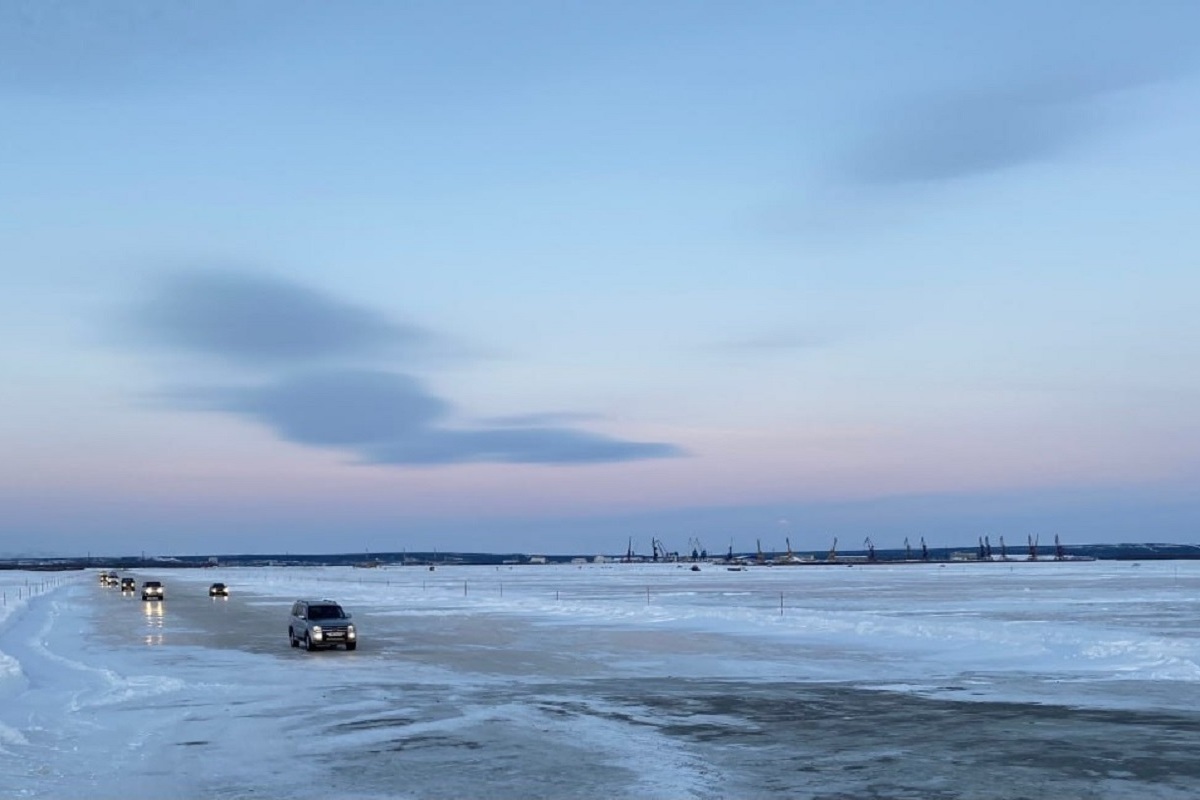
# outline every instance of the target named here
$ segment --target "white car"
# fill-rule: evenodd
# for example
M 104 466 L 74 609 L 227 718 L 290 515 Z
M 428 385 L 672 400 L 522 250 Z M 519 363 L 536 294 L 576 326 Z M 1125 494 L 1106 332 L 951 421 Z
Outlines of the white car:
M 351 615 L 345 612 L 339 604 L 331 600 L 296 600 L 292 606 L 288 630 L 289 641 L 292 647 L 299 647 L 302 643 L 307 651 L 311 651 L 322 648 L 331 648 L 341 645 L 348 651 L 357 649 L 357 629 L 351 621 Z

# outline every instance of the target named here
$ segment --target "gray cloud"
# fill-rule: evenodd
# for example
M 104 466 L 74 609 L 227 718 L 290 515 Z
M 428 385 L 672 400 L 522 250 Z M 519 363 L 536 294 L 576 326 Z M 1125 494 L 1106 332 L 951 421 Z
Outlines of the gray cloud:
M 573 412 L 543 412 L 484 418 L 480 421 L 482 425 L 498 427 L 531 427 L 552 426 L 570 423 L 594 421 L 600 419 L 600 415 L 596 414 Z
M 432 422 L 448 412 L 448 404 L 424 391 L 412 377 L 406 375 L 366 370 L 333 370 L 290 376 L 260 387 L 226 389 L 211 393 L 212 403 L 221 409 L 251 417 L 272 427 L 285 439 L 306 445 L 364 448 L 413 436 L 422 436 Z
M 451 411 L 449 404 L 425 391 L 414 378 L 402 374 L 370 370 L 323 370 L 286 377 L 259 387 L 226 388 L 202 393 L 203 403 L 208 407 L 245 416 L 272 428 L 284 439 L 302 444 L 351 450 L 366 462 L 403 465 L 429 465 L 477 462 L 572 464 L 611 462 L 678 456 L 682 451 L 670 444 L 626 441 L 569 428 L 545 426 L 454 429 L 438 425 Z
M 874 121 L 871 130 L 845 154 L 841 166 L 848 176 L 861 183 L 879 185 L 940 181 L 981 174 L 1056 157 L 1100 130 L 1107 118 L 1099 101 L 1108 94 L 1146 84 L 1157 77 L 1144 71 L 1130 69 L 1123 73 L 1116 71 L 1065 71 L 1037 76 L 1031 80 L 918 100 L 890 109 Z
M 889 184 L 945 180 L 993 171 L 1054 156 L 1081 138 L 1091 125 L 1058 105 L 977 97 L 969 97 L 920 104 L 903 109 L 882 123 L 848 159 L 846 168 L 852 178 L 867 184 Z
M 263 380 L 255 385 L 204 387 L 167 393 L 166 398 L 174 408 L 232 413 L 267 426 L 285 440 L 305 445 L 347 450 L 369 464 L 430 465 L 475 462 L 581 464 L 679 456 L 682 452 L 671 444 L 627 441 L 584 431 L 569 425 L 595 417 L 567 412 L 515 415 L 460 428 L 445 424 L 453 411 L 452 403 L 429 392 L 416 378 L 400 372 L 359 366 L 364 357 L 385 355 L 401 346 L 429 343 L 433 335 L 414 327 L 396 324 L 370 309 L 358 307 L 289 281 L 240 272 L 175 272 L 157 284 L 149 298 L 134 309 L 131 320 L 139 344 L 216 358 L 225 363 L 256 370 Z
M 0 85 L 13 85 L 43 91 L 105 88 L 151 82 L 164 76 L 183 76 L 218 60 L 239 54 L 292 26 L 298 17 L 321 6 L 308 0 L 241 2 L 215 4 L 201 0 L 178 0 L 168 3 L 118 2 L 111 0 L 7 0 L 0 4 Z
M 616 462 L 680 456 L 683 451 L 670 444 L 621 440 L 573 429 L 549 427 L 458 430 L 427 430 L 423 436 L 385 444 L 371 449 L 368 456 L 378 463 L 411 464 L 440 464 L 474 462 L 492 462 L 538 464 L 582 464 Z
M 427 333 L 413 326 L 395 323 L 371 310 L 345 303 L 314 290 L 283 280 L 237 272 L 193 271 L 173 273 L 158 283 L 148 298 L 132 310 L 131 323 L 139 342 L 216 357 L 227 362 L 245 365 L 278 365 L 301 364 L 330 359 L 383 354 L 396 347 L 421 343 L 431 338 Z

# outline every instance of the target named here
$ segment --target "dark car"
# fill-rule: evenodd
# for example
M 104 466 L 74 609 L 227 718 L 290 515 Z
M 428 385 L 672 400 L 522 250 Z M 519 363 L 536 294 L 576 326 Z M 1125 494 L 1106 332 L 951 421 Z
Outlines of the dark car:
M 288 630 L 289 641 L 292 647 L 299 647 L 302 643 L 307 651 L 311 651 L 322 648 L 332 648 L 341 645 L 350 652 L 357 648 L 357 629 L 351 621 L 351 615 L 345 612 L 339 604 L 331 600 L 299 600 L 294 602 L 291 611 Z
M 162 583 L 158 581 L 144 581 L 142 588 L 141 597 L 143 601 L 152 600 L 161 600 L 165 599 L 165 592 Z
M 121 578 L 120 587 L 123 593 L 127 592 L 131 593 L 137 590 L 136 579 L 129 577 Z
M 216 582 L 209 587 L 209 596 L 212 597 L 221 596 L 228 597 L 229 593 L 228 587 L 224 583 Z

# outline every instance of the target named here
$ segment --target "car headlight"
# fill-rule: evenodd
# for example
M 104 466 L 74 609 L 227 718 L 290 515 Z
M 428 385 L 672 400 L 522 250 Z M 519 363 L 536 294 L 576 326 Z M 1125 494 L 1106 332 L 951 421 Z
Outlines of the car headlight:
M 353 624 L 352 624 L 347 627 L 347 634 L 348 638 L 356 638 L 356 630 Z
M 323 633 L 321 626 L 317 625 L 313 625 L 311 630 L 314 638 L 321 638 Z

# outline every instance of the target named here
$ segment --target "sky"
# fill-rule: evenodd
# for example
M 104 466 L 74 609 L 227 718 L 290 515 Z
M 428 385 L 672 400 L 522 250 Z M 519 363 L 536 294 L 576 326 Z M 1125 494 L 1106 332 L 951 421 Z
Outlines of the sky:
M 905 537 L 948 545 L 1060 535 L 1067 542 L 1200 541 L 1200 266 L 1195 234 L 1200 198 L 1200 6 L 1190 2 L 920 3 L 854 2 L 196 2 L 15 0 L 0 6 L 0 554 L 323 552 L 450 550 L 569 553 L 649 552 L 652 536 L 674 549 L 798 548 L 902 547 Z

